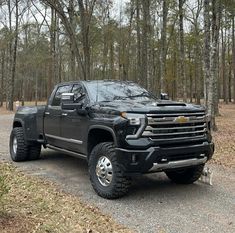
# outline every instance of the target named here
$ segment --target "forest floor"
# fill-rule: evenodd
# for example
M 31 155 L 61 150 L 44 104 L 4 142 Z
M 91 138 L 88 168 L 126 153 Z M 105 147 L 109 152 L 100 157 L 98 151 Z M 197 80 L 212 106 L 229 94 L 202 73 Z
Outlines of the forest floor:
M 155 206 L 153 211 L 161 216 L 155 224 L 161 224 L 156 232 L 175 232 L 179 229 L 183 232 L 193 232 L 200 224 L 202 232 L 209 225 L 217 227 L 224 232 L 234 232 L 233 216 L 227 211 L 219 213 L 223 210 L 222 206 L 228 203 L 226 208 L 230 208 L 234 195 L 234 190 L 231 185 L 234 180 L 235 156 L 235 105 L 222 105 L 220 107 L 220 115 L 217 119 L 218 131 L 212 133 L 216 148 L 214 158 L 210 161 L 215 173 L 215 186 L 206 188 L 200 184 L 183 189 L 166 182 L 165 178 L 145 177 L 134 185 L 134 194 L 117 202 L 108 202 L 96 196 L 90 189 L 87 178 L 86 165 L 72 158 L 67 160 L 62 155 L 55 158 L 47 152 L 43 152 L 44 159 L 30 163 L 12 164 L 9 160 L 7 144 L 12 120 L 12 113 L 0 108 L 0 146 L 0 174 L 5 180 L 10 189 L 4 200 L 4 209 L 0 211 L 0 233 L 59 232 L 90 232 L 130 232 L 132 231 L 116 222 L 116 218 L 121 223 L 132 228 L 147 232 L 152 226 L 151 216 L 148 216 L 148 208 Z M 196 208 L 192 214 L 196 225 L 183 225 L 180 219 L 192 209 L 192 205 Z M 201 213 L 205 205 L 211 210 L 209 214 L 212 218 L 212 222 L 201 220 Z M 179 214 L 178 224 L 169 220 L 168 215 L 174 214 L 174 210 Z M 146 226 L 131 226 L 140 220 L 145 222 Z M 213 218 L 215 212 L 222 221 L 218 224 Z M 58 183 L 71 190 L 71 194 L 60 187 Z M 50 180 L 54 171 L 57 178 Z M 39 177 L 44 171 L 46 179 Z M 151 190 L 148 194 L 142 189 Z M 182 198 L 187 193 L 183 203 L 181 202 Z M 155 190 L 154 186 L 161 187 Z M 36 176 L 31 175 L 32 170 Z M 202 206 L 198 203 L 201 199 Z M 146 215 L 148 219 L 143 216 Z
M 117 232 L 130 233 L 131 231 L 124 227 L 114 222 L 114 220 L 110 217 L 101 213 L 99 209 L 90 205 L 82 203 L 79 198 L 70 194 L 62 192 L 54 183 L 34 176 L 27 175 L 10 164 L 5 162 L 4 163 L 0 162 L 0 176 L 4 178 L 6 185 L 9 190 L 0 204 L 0 233 L 30 233 L 34 232 L 41 233 L 50 233 L 54 232 L 67 233 L 91 233 L 100 232 L 104 233 Z
M 218 130 L 219 131 L 213 132 L 213 140 L 215 143 L 215 153 L 211 162 L 212 163 L 218 164 L 224 166 L 231 167 L 235 168 L 235 105 L 233 104 L 224 105 L 226 104 L 220 104 L 220 117 L 219 115 L 216 119 Z

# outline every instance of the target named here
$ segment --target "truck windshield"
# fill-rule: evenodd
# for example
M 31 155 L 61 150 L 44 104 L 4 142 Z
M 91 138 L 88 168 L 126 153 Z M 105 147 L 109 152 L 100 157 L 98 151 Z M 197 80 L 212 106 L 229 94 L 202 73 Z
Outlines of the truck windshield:
M 87 81 L 86 85 L 90 94 L 91 99 L 95 102 L 107 102 L 117 100 L 123 100 L 127 99 L 130 100 L 134 100 L 138 99 L 140 101 L 145 101 L 154 100 L 157 98 L 154 96 L 146 90 L 138 85 L 132 82 L 112 81 Z

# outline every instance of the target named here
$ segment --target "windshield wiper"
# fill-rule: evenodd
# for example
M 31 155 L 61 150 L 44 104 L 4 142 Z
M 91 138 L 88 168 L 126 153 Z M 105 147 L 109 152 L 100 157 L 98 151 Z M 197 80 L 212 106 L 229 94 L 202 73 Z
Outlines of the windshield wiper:
M 101 100 L 103 101 L 98 101 L 101 102 L 112 102 L 112 100 Z
M 147 92 L 143 92 L 141 93 L 136 95 L 124 96 L 115 96 L 114 95 L 113 100 L 119 100 L 130 99 L 128 98 L 132 99 L 130 98 L 144 97 L 157 98 L 155 97 L 151 94 Z
M 114 95 L 113 100 L 121 100 L 129 98 L 129 96 L 115 96 Z

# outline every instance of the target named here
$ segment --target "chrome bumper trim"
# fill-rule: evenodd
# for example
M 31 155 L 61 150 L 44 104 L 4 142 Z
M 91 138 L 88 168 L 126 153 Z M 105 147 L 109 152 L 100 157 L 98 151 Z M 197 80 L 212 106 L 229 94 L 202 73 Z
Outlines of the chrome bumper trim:
M 174 169 L 186 167 L 194 166 L 198 165 L 203 164 L 207 161 L 207 157 L 203 157 L 203 158 L 196 159 L 198 158 L 183 160 L 167 162 L 169 163 L 164 163 L 158 164 L 160 163 L 154 163 L 152 168 L 148 171 L 150 172 L 161 171 L 170 169 Z

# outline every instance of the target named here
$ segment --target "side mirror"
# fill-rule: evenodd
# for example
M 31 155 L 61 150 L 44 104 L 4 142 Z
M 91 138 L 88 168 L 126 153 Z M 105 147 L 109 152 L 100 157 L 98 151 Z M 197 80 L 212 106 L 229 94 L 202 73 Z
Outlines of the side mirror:
M 161 99 L 162 100 L 169 100 L 169 97 L 167 93 L 161 93 L 161 97 L 160 95 Z
M 87 110 L 85 109 L 83 109 L 83 103 L 76 103 L 77 100 L 84 97 L 83 93 L 82 95 L 75 100 L 75 96 L 74 93 L 63 93 L 61 97 L 61 106 L 62 110 L 68 110 L 72 111 L 76 110 L 79 115 L 83 115 L 83 116 L 87 115 Z
M 74 101 L 74 93 L 62 93 L 61 100 L 61 108 L 64 110 L 75 110 L 76 108 Z

